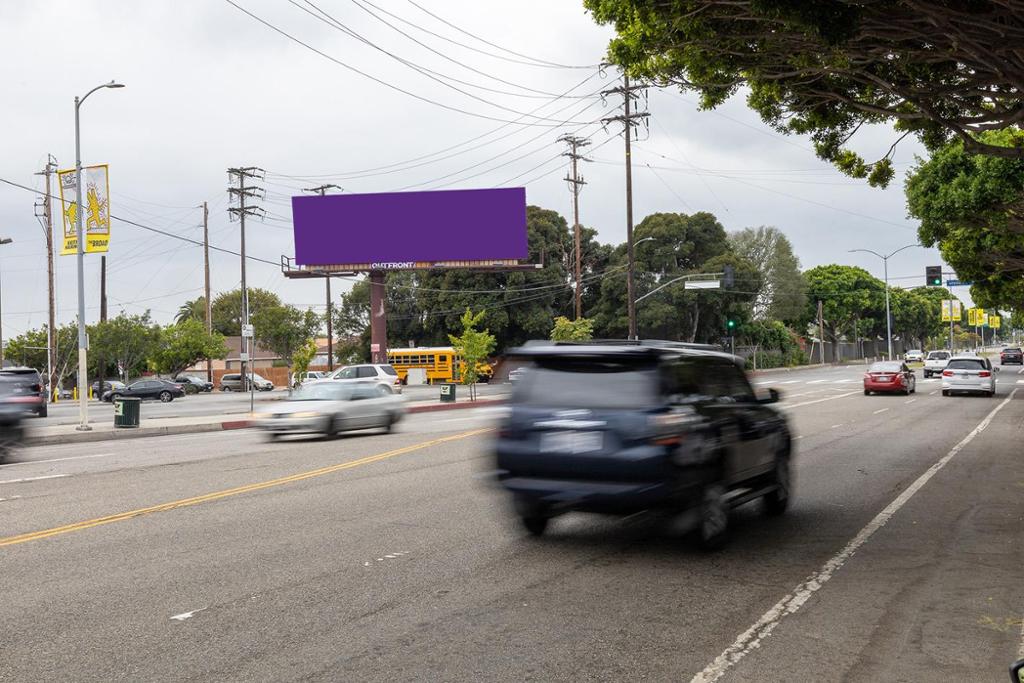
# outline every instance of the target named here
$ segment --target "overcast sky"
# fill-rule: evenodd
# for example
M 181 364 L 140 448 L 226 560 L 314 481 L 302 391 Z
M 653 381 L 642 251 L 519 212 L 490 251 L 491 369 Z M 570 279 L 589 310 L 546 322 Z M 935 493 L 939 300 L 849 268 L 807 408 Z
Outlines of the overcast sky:
M 253 165 L 267 169 L 267 221 L 248 224 L 249 254 L 275 263 L 293 252 L 289 197 L 314 184 L 332 182 L 354 192 L 526 185 L 528 202 L 571 215 L 560 135 L 571 132 L 592 138 L 580 221 L 597 229 L 603 242 L 622 242 L 626 236 L 622 137 L 594 122 L 617 105 L 594 94 L 614 85 L 615 74 L 596 70 L 612 31 L 596 25 L 577 1 L 417 0 L 449 25 L 405 0 L 232 0 L 241 7 L 308 46 L 301 45 L 222 0 L 49 0 L 7 0 L 0 5 L 0 77 L 4 90 L 0 112 L 0 178 L 39 188 L 48 153 L 65 169 L 74 164 L 73 97 L 114 78 L 128 87 L 96 92 L 82 107 L 83 163 L 109 163 L 113 214 L 189 238 L 202 239 L 200 203 L 209 201 L 211 243 L 237 251 L 239 225 L 228 221 L 227 167 Z M 846 252 L 859 247 L 886 253 L 916 241 L 916 224 L 906 219 L 901 179 L 920 147 L 906 140 L 896 152 L 897 180 L 884 192 L 843 176 L 815 158 L 807 140 L 774 134 L 736 98 L 715 112 L 698 112 L 693 95 L 651 90 L 649 96 L 650 130 L 634 148 L 634 202 L 636 221 L 653 212 L 710 210 L 730 231 L 763 224 L 777 226 L 789 236 L 804 267 L 835 262 L 862 266 L 881 278 L 883 265 L 873 256 Z M 170 321 L 181 302 L 202 293 L 202 248 L 114 221 L 108 262 L 109 313 L 151 311 L 160 322 Z M 0 183 L 0 234 L 15 241 L 0 248 L 4 337 L 44 324 L 46 319 L 45 242 L 33 210 L 35 195 Z M 251 263 L 248 284 L 274 290 L 287 302 L 324 310 L 322 283 L 285 280 L 276 264 Z M 889 266 L 894 285 L 923 285 L 924 266 L 940 263 L 936 249 L 902 251 Z M 73 320 L 76 310 L 74 257 L 57 257 L 59 323 Z M 215 293 L 239 285 L 239 257 L 213 253 L 212 286 Z M 887 128 L 860 133 L 855 146 L 871 159 L 884 152 L 895 137 Z M 88 320 L 99 317 L 99 257 L 89 255 L 86 267 Z

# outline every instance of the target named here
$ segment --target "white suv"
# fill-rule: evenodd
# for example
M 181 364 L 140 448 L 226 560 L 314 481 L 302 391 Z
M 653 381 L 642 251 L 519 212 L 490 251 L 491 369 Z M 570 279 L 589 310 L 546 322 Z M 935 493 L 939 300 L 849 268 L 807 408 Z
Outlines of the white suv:
M 923 374 L 925 378 L 929 378 L 933 375 L 941 375 L 948 362 L 951 357 L 951 353 L 947 351 L 938 350 L 929 352 L 924 361 L 924 365 Z
M 919 362 L 923 361 L 925 356 L 923 351 L 918 349 L 910 350 L 905 352 L 905 356 L 904 358 L 905 362 Z
M 398 394 L 402 394 L 402 384 L 396 370 L 390 364 L 362 364 L 342 367 L 317 382 L 328 382 L 333 381 L 349 383 L 371 383 L 381 387 L 382 391 Z

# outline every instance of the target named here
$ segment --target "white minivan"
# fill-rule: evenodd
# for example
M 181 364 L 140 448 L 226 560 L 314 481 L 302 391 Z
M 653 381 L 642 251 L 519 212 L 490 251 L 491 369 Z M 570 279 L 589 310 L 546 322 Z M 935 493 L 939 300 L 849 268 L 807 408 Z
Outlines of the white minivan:
M 983 393 L 990 397 L 995 395 L 996 389 L 996 380 L 995 375 L 999 369 L 993 367 L 989 359 L 977 356 L 958 355 L 950 359 L 942 373 L 942 396 L 949 396 L 954 392 Z

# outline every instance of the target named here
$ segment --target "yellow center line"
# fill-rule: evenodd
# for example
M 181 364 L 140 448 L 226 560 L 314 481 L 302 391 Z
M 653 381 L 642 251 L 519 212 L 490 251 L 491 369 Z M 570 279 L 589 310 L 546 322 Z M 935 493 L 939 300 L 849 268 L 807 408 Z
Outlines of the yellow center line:
M 301 481 L 369 464 L 449 442 L 467 438 L 488 432 L 490 428 L 484 428 L 419 443 L 366 457 L 270 480 L 241 486 L 115 514 L 82 521 L 62 526 L 0 538 L 0 547 L 10 546 L 60 535 L 104 525 L 129 520 L 140 516 L 183 508 L 247 493 Z

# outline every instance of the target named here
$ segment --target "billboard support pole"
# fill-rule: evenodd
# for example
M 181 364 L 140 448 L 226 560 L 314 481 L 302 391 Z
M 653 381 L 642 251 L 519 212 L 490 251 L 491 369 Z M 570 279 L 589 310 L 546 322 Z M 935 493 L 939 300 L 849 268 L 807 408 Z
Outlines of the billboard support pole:
M 377 364 L 387 363 L 386 317 L 385 300 L 385 272 L 378 270 L 369 272 L 370 290 L 371 324 L 371 362 Z

